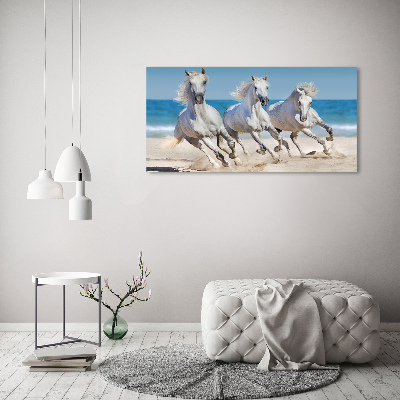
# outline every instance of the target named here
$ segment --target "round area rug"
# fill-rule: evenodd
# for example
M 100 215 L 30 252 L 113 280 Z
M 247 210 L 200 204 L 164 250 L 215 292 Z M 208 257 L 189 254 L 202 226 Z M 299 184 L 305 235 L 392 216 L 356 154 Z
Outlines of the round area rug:
M 257 364 L 237 363 L 225 363 L 208 359 L 201 345 L 171 345 L 133 351 L 108 358 L 100 364 L 98 370 L 101 377 L 119 387 L 129 389 L 137 392 L 167 397 L 177 397 L 189 399 L 254 399 L 288 395 L 316 389 L 334 382 L 340 375 L 339 369 L 333 370 L 277 371 L 257 371 Z

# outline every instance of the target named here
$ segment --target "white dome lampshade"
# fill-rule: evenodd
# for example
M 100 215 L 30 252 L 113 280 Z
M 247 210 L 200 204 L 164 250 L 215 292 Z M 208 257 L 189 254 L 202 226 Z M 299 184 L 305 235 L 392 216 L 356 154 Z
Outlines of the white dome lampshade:
M 71 145 L 64 150 L 59 159 L 56 167 L 54 175 L 54 179 L 58 182 L 74 182 L 79 181 L 79 172 L 82 171 L 82 181 L 91 181 L 91 173 L 86 159 L 83 153 L 78 147 Z
M 69 220 L 92 220 L 92 202 L 85 194 L 85 181 L 76 181 L 76 195 L 69 200 Z
M 46 169 L 47 170 L 39 170 L 39 177 L 34 181 L 28 185 L 27 199 L 63 199 L 63 189 L 60 183 L 56 182 L 53 180 L 51 171 Z

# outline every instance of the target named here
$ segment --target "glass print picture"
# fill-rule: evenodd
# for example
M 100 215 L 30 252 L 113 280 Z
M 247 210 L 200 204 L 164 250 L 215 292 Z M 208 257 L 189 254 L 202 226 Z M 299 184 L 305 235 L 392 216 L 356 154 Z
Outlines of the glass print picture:
M 316 67 L 264 67 L 147 67 L 146 141 L 146 170 L 152 172 L 357 172 L 357 67 Z

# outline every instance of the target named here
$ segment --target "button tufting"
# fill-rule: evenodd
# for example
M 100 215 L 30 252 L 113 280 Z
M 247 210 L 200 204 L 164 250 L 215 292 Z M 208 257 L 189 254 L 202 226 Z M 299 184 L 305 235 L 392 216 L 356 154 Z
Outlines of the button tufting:
M 351 362 L 362 360 L 366 362 L 370 361 L 371 355 L 368 350 L 379 346 L 379 336 L 376 331 L 370 328 L 371 324 L 375 325 L 379 324 L 379 309 L 371 295 L 356 286 L 343 281 L 297 279 L 296 282 L 303 282 L 304 286 L 317 303 L 320 312 L 323 329 L 323 337 L 327 349 L 334 348 L 331 353 L 326 353 L 326 361 L 339 363 L 344 361 Z M 255 289 L 264 283 L 262 279 L 222 280 L 212 282 L 206 289 L 203 296 L 202 315 L 204 322 L 202 326 L 205 339 L 204 346 L 207 350 L 218 343 L 219 348 L 218 359 L 227 362 L 238 362 L 259 361 L 257 357 L 262 357 L 262 352 L 255 352 L 256 347 L 261 350 L 265 348 L 255 302 L 254 295 Z M 220 304 L 216 305 L 217 300 L 222 297 L 228 297 Z M 225 318 L 225 324 L 216 324 L 221 318 Z M 350 338 L 358 335 L 359 344 Z M 357 304 L 357 298 L 365 301 L 361 305 Z M 234 343 L 234 351 L 230 351 L 228 347 Z M 250 337 L 255 338 L 260 343 L 254 343 Z M 357 325 L 363 329 L 360 333 L 357 329 Z M 358 324 L 354 324 L 358 319 Z M 339 346 L 343 341 L 343 346 Z

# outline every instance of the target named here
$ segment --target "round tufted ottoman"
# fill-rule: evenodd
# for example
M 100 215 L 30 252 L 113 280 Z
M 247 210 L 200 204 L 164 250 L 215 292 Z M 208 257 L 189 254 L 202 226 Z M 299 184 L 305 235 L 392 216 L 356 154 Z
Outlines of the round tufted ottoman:
M 379 307 L 370 294 L 350 283 L 343 281 L 311 279 L 294 279 L 295 282 L 301 282 L 317 303 L 321 320 L 327 363 L 339 363 L 343 362 L 362 363 L 371 361 L 378 355 L 380 344 L 379 330 L 380 318 Z M 203 294 L 201 318 L 203 341 L 206 353 L 210 359 L 216 359 L 227 362 L 241 362 L 259 363 L 265 352 L 266 347 L 258 318 L 255 296 L 255 289 L 263 284 L 264 279 L 245 279 L 243 280 L 223 280 L 213 281 L 207 284 Z

